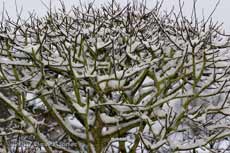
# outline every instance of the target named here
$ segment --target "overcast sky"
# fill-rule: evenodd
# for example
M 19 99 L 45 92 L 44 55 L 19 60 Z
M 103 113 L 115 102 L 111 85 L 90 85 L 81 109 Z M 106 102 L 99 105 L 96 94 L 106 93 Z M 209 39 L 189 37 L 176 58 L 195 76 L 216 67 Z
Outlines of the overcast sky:
M 16 0 L 19 10 L 22 6 L 23 8 L 23 17 L 27 16 L 29 11 L 33 11 L 34 10 L 37 14 L 41 16 L 45 14 L 46 12 L 46 8 L 42 3 L 41 1 L 42 1 L 48 4 L 50 0 L 20 0 Z M 226 31 L 230 32 L 230 0 L 221 0 L 219 5 L 215 13 L 214 12 L 213 19 L 216 21 L 222 22 L 224 23 L 224 27 Z M 197 10 L 199 18 L 202 18 L 202 13 L 206 17 L 210 16 L 209 15 L 212 11 L 216 4 L 218 0 L 198 0 L 197 5 Z M 14 18 L 15 18 L 16 14 L 15 0 L 0 0 L 0 12 L 2 12 L 3 8 L 3 2 L 5 3 L 5 7 L 8 11 L 10 16 Z M 167 10 L 169 11 L 172 6 L 175 6 L 176 10 L 178 10 L 178 0 L 164 0 L 163 10 Z M 185 1 L 184 12 L 185 15 L 189 16 L 191 13 L 193 2 L 193 0 L 183 0 Z M 65 3 L 67 8 L 69 8 L 73 5 L 79 5 L 79 0 L 63 0 Z M 109 0 L 95 0 L 95 5 L 99 6 Z M 57 0 L 52 0 L 52 6 L 55 7 L 59 7 L 59 1 Z M 146 0 L 149 7 L 153 6 L 156 0 Z M 124 5 L 128 2 L 126 1 L 132 1 L 130 0 L 116 0 L 119 2 L 123 5 Z M 92 0 L 80 0 L 84 3 L 90 2 Z

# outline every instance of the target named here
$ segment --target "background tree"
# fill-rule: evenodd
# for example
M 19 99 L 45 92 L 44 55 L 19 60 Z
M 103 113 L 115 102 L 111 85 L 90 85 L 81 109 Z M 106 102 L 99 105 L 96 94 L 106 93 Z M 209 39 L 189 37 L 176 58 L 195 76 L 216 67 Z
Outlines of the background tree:
M 76 7 L 67 12 L 63 3 L 61 10 L 50 10 L 45 17 L 39 18 L 33 14 L 25 21 L 19 17 L 15 22 L 5 16 L 1 22 L 0 35 L 0 106 L 3 114 L 0 118 L 0 132 L 2 149 L 6 151 L 26 151 L 31 152 L 44 149 L 48 152 L 141 152 L 145 152 L 206 151 L 215 152 L 222 149 L 228 150 L 229 145 L 223 145 L 230 135 L 229 126 L 229 58 L 229 37 L 222 32 L 221 25 L 212 22 L 211 17 L 206 20 L 198 20 L 196 16 L 195 3 L 192 18 L 188 19 L 183 16 L 182 6 L 180 2 L 180 12 L 176 15 L 173 10 L 168 13 L 164 13 L 160 10 L 162 3 L 158 2 L 152 10 L 147 9 L 143 3 L 133 3 L 122 7 L 114 1 L 96 10 L 92 5 Z

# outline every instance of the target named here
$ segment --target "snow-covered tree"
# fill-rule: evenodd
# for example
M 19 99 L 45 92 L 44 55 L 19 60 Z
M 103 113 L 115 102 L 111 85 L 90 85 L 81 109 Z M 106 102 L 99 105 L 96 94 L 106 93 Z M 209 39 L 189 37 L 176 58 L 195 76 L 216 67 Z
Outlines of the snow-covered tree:
M 172 11 L 168 13 L 162 12 L 160 1 L 151 11 L 143 4 L 132 4 L 122 7 L 113 0 L 112 3 L 96 9 L 92 5 L 75 7 L 68 11 L 63 7 L 59 10 L 50 9 L 46 16 L 39 18 L 33 14 L 26 20 L 19 19 L 14 21 L 4 16 L 0 26 L 0 143 L 5 152 L 26 150 L 30 152 L 43 150 L 47 152 L 90 152 L 94 153 L 109 152 L 191 152 L 215 152 L 223 150 L 229 150 L 230 123 L 229 78 L 230 69 L 229 65 L 230 55 L 229 36 L 223 33 L 220 24 L 212 22 L 211 18 L 200 20 L 196 18 L 195 7 L 191 19 L 184 18 L 181 5 L 178 15 Z

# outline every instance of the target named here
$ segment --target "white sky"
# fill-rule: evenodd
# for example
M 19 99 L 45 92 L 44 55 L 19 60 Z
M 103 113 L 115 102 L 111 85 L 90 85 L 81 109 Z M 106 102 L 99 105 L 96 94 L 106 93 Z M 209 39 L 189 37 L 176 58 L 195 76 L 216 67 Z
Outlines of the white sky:
M 224 22 L 224 27 L 226 31 L 230 32 L 230 0 L 221 0 L 220 4 L 217 9 L 213 16 L 214 21 Z M 20 0 L 16 0 L 19 10 L 22 6 L 23 8 L 23 12 L 22 16 L 24 17 L 28 16 L 28 11 L 32 11 L 34 10 L 37 14 L 41 16 L 45 14 L 46 10 L 46 7 L 42 4 L 41 0 Z M 197 13 L 199 18 L 202 18 L 203 13 L 205 17 L 209 16 L 218 0 L 197 0 Z M 10 16 L 14 18 L 16 18 L 16 13 L 15 0 L 0 0 L 0 12 L 2 12 L 3 8 L 3 2 L 5 3 L 5 7 L 8 11 Z M 180 0 L 164 0 L 164 2 L 163 9 L 169 11 L 172 6 L 174 5 L 177 11 L 178 9 L 178 1 Z M 193 0 L 183 0 L 185 1 L 184 12 L 185 15 L 190 16 L 192 8 L 193 2 Z M 79 0 L 63 0 L 65 3 L 67 8 L 69 8 L 73 5 L 77 5 L 79 4 Z M 95 5 L 99 6 L 110 0 L 95 0 Z M 147 2 L 147 6 L 151 7 L 157 1 L 155 0 L 146 0 Z M 57 7 L 59 7 L 59 0 L 51 0 L 52 2 L 52 6 Z M 119 2 L 124 5 L 128 2 L 126 1 L 132 1 L 130 0 L 116 0 Z M 80 0 L 84 3 L 90 2 L 93 0 Z M 49 0 L 42 0 L 44 2 L 49 5 Z M 139 0 L 134 0 L 137 1 Z

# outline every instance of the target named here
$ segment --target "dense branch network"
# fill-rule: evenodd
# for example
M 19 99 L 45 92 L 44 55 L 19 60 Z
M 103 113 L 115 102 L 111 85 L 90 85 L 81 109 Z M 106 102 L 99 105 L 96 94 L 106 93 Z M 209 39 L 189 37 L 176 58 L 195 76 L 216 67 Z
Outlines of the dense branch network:
M 122 7 L 114 2 L 97 10 L 90 5 L 85 7 L 73 7 L 70 12 L 65 11 L 64 4 L 62 10 L 49 12 L 44 18 L 37 18 L 32 15 L 27 21 L 20 20 L 14 21 L 7 19 L 1 23 L 0 36 L 0 109 L 2 114 L 0 118 L 0 137 L 5 150 L 13 149 L 7 145 L 19 138 L 33 146 L 37 143 L 41 144 L 47 152 L 61 151 L 68 152 L 84 151 L 101 153 L 102 152 L 134 152 L 141 150 L 162 152 L 189 151 L 200 149 L 211 151 L 220 150 L 219 145 L 229 137 L 229 64 L 229 37 L 221 32 L 221 26 L 208 21 L 200 21 L 195 17 L 188 21 L 181 12 L 177 15 L 172 12 L 163 15 L 160 9 L 161 5 L 159 2 L 152 10 L 148 10 L 144 5 L 129 5 Z

